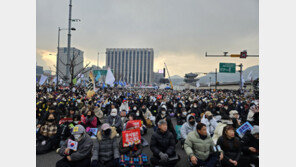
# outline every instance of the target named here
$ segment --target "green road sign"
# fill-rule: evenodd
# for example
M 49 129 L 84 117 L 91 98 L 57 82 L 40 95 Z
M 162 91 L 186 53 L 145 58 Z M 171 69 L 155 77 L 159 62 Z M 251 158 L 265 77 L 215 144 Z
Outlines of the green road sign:
M 234 63 L 219 63 L 219 72 L 222 73 L 235 73 L 236 71 L 236 64 Z
M 95 75 L 96 77 L 99 71 L 101 76 L 106 76 L 107 72 L 107 70 L 93 70 L 94 77 Z M 113 70 L 111 70 L 112 72 L 113 74 Z

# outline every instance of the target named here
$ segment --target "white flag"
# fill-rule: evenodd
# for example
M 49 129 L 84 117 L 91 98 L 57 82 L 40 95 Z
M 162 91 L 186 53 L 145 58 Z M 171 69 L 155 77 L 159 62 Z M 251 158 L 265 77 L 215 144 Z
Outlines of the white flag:
M 200 84 L 197 80 L 196 85 L 196 87 L 199 88 L 200 86 Z
M 113 74 L 110 68 L 109 67 L 107 73 L 105 83 L 111 85 L 109 86 L 113 87 L 115 79 Z
M 252 79 L 252 70 L 248 75 L 248 76 L 247 80 L 251 81 Z
M 39 82 L 39 85 L 43 85 L 47 79 L 48 77 L 42 74 Z
M 244 85 L 245 81 L 242 75 L 242 88 Z
M 211 85 L 210 81 L 208 84 L 208 87 L 212 86 Z

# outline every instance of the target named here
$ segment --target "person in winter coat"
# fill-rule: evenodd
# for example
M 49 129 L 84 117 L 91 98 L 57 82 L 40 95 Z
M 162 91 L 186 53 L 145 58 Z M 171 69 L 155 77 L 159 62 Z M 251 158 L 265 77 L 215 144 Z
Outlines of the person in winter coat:
M 160 113 L 158 114 L 156 118 L 155 123 L 157 125 L 159 121 L 163 119 L 166 120 L 168 128 L 168 130 L 172 133 L 173 133 L 174 136 L 177 143 L 177 134 L 173 125 L 170 117 L 168 113 L 165 108 L 162 108 Z M 158 126 L 156 126 L 155 129 L 156 130 Z
M 119 143 L 119 148 L 120 154 L 124 154 L 129 156 L 130 157 L 136 157 L 140 155 L 142 153 L 143 147 L 141 143 L 134 145 L 126 147 L 123 147 L 123 142 L 121 139 Z M 132 124 L 129 120 L 129 122 L 127 122 L 126 126 L 126 130 L 130 130 L 135 129 L 133 123 Z
M 235 132 L 233 127 L 229 125 L 228 125 L 224 127 L 223 131 L 223 135 L 218 139 L 217 144 L 218 145 L 220 146 L 223 151 L 224 157 L 222 161 L 221 160 L 222 167 L 229 167 L 240 166 L 239 163 L 241 152 L 241 145 L 239 140 L 236 136 L 235 138 Z
M 187 122 L 183 124 L 180 130 L 181 138 L 181 144 L 183 145 L 187 137 L 188 133 L 190 133 L 190 132 L 195 130 L 197 123 L 195 121 L 195 117 L 193 115 L 189 114 L 188 116 L 187 114 Z
M 56 167 L 66 167 L 64 166 L 73 167 L 83 167 L 90 166 L 91 162 L 91 157 L 93 145 L 93 143 L 89 135 L 85 133 L 85 128 L 81 125 L 77 125 L 73 128 L 72 133 L 73 137 L 76 142 L 78 142 L 78 146 L 76 151 L 72 150 L 69 149 L 71 148 L 67 148 L 68 140 L 72 139 L 68 139 L 61 148 L 57 150 L 57 153 L 64 157 L 56 163 Z
M 117 113 L 117 109 L 115 108 L 113 109 L 112 109 L 110 114 L 107 118 L 106 124 L 107 123 L 109 123 L 110 126 L 115 127 L 118 134 L 121 134 L 122 128 L 122 123 L 121 118 Z
M 187 113 L 186 108 L 182 108 L 181 110 L 181 114 L 179 115 L 177 115 L 177 125 L 182 125 L 187 122 L 186 121 Z
M 194 113 L 196 120 L 196 122 L 199 122 L 200 121 L 200 117 L 201 113 L 202 113 L 200 108 L 198 108 L 198 104 L 195 100 L 195 103 L 194 101 L 189 112 L 190 114 L 193 113 Z
M 145 120 L 146 120 L 147 127 L 152 127 L 150 126 L 154 125 L 155 121 L 154 123 L 155 119 L 155 116 L 154 118 L 152 114 L 146 106 L 147 105 L 143 105 L 142 107 L 141 105 L 141 111 L 143 115 Z
M 234 110 L 232 110 L 228 113 L 231 114 L 229 116 L 232 121 L 233 124 L 231 125 L 234 127 L 234 131 L 235 130 L 241 126 L 241 122 L 239 118 L 240 117 L 238 111 Z
M 157 131 L 153 133 L 152 138 L 151 136 L 150 148 L 153 154 L 153 157 L 151 157 L 150 161 L 152 165 L 171 166 L 175 166 L 179 159 L 178 155 L 176 154 L 175 147 L 175 139 L 173 134 L 169 131 L 168 130 L 167 122 L 164 120 L 160 120 L 158 123 L 158 127 Z
M 201 123 L 205 124 L 207 128 L 208 132 L 211 136 L 213 136 L 215 129 L 217 125 L 217 122 L 210 111 L 207 111 L 204 115 L 201 121 Z
M 158 114 L 157 110 L 158 112 L 158 104 L 156 100 L 153 104 L 152 106 L 151 104 L 150 110 L 153 116 L 157 116 Z
M 210 136 L 207 132 L 207 128 L 205 124 L 201 123 L 197 123 L 196 130 L 189 133 L 186 140 L 185 139 L 184 148 L 186 153 L 189 157 L 190 162 L 191 166 L 200 166 L 215 167 L 217 163 L 218 159 L 218 157 L 214 154 L 213 153 L 212 147 L 214 146 L 214 143 Z M 223 159 L 223 154 L 220 154 L 220 160 Z
M 127 100 L 123 100 L 123 101 L 119 109 L 120 112 L 124 110 L 127 111 L 129 111 L 129 106 Z
M 227 103 L 225 103 L 223 109 L 222 107 L 220 113 L 222 118 L 221 119 L 227 120 L 231 119 L 229 117 L 229 111 L 230 111 Z
M 89 130 L 89 128 L 97 128 L 97 118 L 94 113 L 93 108 L 89 108 L 91 109 L 87 112 L 85 122 L 84 122 L 87 133 Z
M 104 115 L 101 109 L 100 105 L 96 105 L 94 109 L 94 113 L 98 120 L 98 125 L 101 125 L 103 122 L 103 117 Z
M 247 121 L 249 121 L 252 125 L 254 121 L 254 117 L 255 113 L 259 112 L 259 107 L 257 105 L 253 104 L 251 104 L 248 114 L 247 119 Z
M 117 133 L 115 128 L 110 126 L 108 123 L 104 123 L 101 128 L 101 129 L 97 134 L 97 140 L 94 140 L 94 146 L 92 151 L 91 166 L 92 167 L 118 167 L 119 165 L 119 148 L 116 136 Z
M 248 158 L 248 164 L 253 164 L 257 167 L 259 166 L 259 126 L 255 125 L 252 130 L 251 133 L 249 132 L 246 133 L 242 139 L 242 146 L 243 156 Z
M 39 154 L 46 153 L 57 147 L 60 140 L 60 129 L 57 123 L 56 122 L 55 115 L 50 113 L 44 124 L 40 126 L 39 132 L 36 135 L 37 140 L 36 141 L 36 153 Z

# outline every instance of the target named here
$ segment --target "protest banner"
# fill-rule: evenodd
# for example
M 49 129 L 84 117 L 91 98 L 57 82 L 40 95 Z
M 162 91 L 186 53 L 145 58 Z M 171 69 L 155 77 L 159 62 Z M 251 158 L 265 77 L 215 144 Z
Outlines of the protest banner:
M 67 144 L 67 148 L 71 149 L 72 150 L 76 151 L 78 146 L 78 142 L 74 141 L 70 139 L 69 139 Z
M 250 132 L 253 128 L 252 125 L 248 122 L 245 123 L 239 127 L 236 131 L 241 138 L 243 137 L 246 132 L 246 131 L 250 130 Z
M 123 147 L 126 147 L 131 146 L 135 144 L 135 145 L 141 143 L 141 136 L 140 129 L 132 129 L 134 130 L 123 131 L 122 133 L 123 143 Z
M 73 122 L 73 119 L 71 118 L 62 118 L 61 120 L 60 118 L 59 124 L 63 124 L 67 122 Z
M 129 120 L 131 121 L 127 121 L 133 124 L 135 129 L 137 129 L 141 127 L 142 126 L 141 121 L 142 120 Z

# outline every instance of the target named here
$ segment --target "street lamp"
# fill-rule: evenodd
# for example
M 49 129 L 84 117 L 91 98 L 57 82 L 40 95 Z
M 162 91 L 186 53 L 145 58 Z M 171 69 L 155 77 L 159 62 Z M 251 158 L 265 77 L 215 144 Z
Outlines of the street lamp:
M 67 28 L 62 28 L 58 27 L 58 43 L 57 52 L 57 56 L 56 71 L 56 80 L 57 78 L 56 85 L 56 89 L 58 89 L 58 88 L 59 76 L 58 78 L 59 74 L 58 76 L 59 66 L 59 54 L 60 40 L 60 31 L 64 30 L 68 30 Z M 76 30 L 73 26 L 70 30 L 75 31 L 76 31 Z

